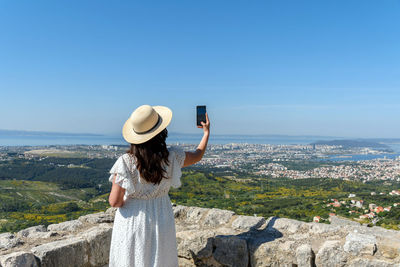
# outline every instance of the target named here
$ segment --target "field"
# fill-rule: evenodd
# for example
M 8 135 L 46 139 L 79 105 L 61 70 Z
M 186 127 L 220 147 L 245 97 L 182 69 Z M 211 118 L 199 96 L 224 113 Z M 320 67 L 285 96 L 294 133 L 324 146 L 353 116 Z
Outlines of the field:
M 71 189 L 63 190 L 57 184 L 37 181 L 13 180 L 0 180 L 0 226 L 1 232 L 10 231 L 16 231 L 34 225 L 43 224 L 47 225 L 52 223 L 56 223 L 76 218 L 82 215 L 104 210 L 108 205 L 105 200 L 105 196 L 92 197 L 97 193 L 94 188 Z
M 233 173 L 226 174 L 196 167 L 183 169 L 182 187 L 170 190 L 170 197 L 172 202 L 184 205 L 233 210 L 238 214 L 265 216 L 263 217 L 276 216 L 291 218 L 304 221 L 311 221 L 314 216 L 320 216 L 326 224 L 330 212 L 349 218 L 355 218 L 364 213 L 364 209 L 349 207 L 350 200 L 363 200 L 366 208 L 370 202 L 385 206 L 400 202 L 400 196 L 388 196 L 389 191 L 400 188 L 400 184 L 379 182 L 367 183 L 348 181 L 336 179 L 302 179 L 296 180 L 284 178 L 274 179 L 256 177 L 249 172 Z M 108 172 L 115 160 L 110 159 L 64 158 L 48 158 L 41 160 L 19 158 L 6 162 L 0 162 L 0 232 L 17 231 L 26 227 L 39 224 L 47 225 L 73 219 L 85 214 L 106 210 L 109 206 L 107 199 L 111 184 L 108 181 Z M 381 213 L 378 225 L 393 229 L 398 229 L 400 218 L 400 207 L 393 207 L 390 212 Z M 326 206 L 334 198 L 348 203 L 336 208 Z M 352 198 L 348 197 L 350 193 L 357 194 Z M 349 210 L 355 210 L 354 214 L 349 214 Z M 371 196 L 371 192 L 379 193 Z
M 232 210 L 239 214 L 265 216 L 263 217 L 275 216 L 291 218 L 311 222 L 314 216 L 320 216 L 328 223 L 329 212 L 349 218 L 356 218 L 365 211 L 356 207 L 348 208 L 344 205 L 336 208 L 326 206 L 334 199 L 339 199 L 345 201 L 349 204 L 351 200 L 363 200 L 366 207 L 371 203 L 387 206 L 400 201 L 400 196 L 391 196 L 387 195 L 391 190 L 400 188 L 400 184 L 388 183 L 384 184 L 380 182 L 366 183 L 333 179 L 300 179 L 296 180 L 283 178 L 277 179 L 253 178 L 249 181 L 238 177 L 238 181 L 232 180 L 232 177 L 227 178 L 215 176 L 211 173 L 192 172 L 186 172 L 182 180 L 183 187 L 176 189 L 172 189 L 170 193 L 171 199 L 178 204 L 198 206 L 211 208 L 215 207 Z M 378 224 L 397 230 L 400 223 L 400 207 L 393 207 L 390 213 L 381 213 L 386 218 L 381 220 Z M 371 192 L 385 192 L 385 195 L 371 195 Z M 348 197 L 351 192 L 357 195 L 352 198 Z M 355 214 L 349 214 L 349 210 L 356 210 Z

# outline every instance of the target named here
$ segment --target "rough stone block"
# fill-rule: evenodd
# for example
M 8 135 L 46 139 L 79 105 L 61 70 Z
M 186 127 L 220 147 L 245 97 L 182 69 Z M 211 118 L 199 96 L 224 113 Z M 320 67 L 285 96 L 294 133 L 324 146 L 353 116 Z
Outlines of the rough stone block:
M 90 214 L 83 216 L 82 216 L 77 219 L 81 222 L 86 223 L 96 224 L 101 223 L 110 223 L 114 221 L 114 217 L 113 214 L 103 212 L 99 212 L 101 213 Z
M 47 229 L 49 230 L 47 231 L 69 231 L 71 232 L 76 230 L 82 227 L 84 225 L 78 220 L 70 220 L 72 221 L 68 221 L 56 224 L 50 224 Z
M 24 244 L 23 243 L 20 238 L 16 237 L 14 234 L 8 233 L 3 233 L 1 234 L 0 235 L 0 249 L 10 249 L 22 244 Z
M 310 224 L 310 232 L 314 234 L 325 234 L 338 233 L 341 229 L 341 227 L 339 226 L 334 226 L 327 224 L 321 223 L 317 223 L 313 222 L 311 223 Z
M 186 218 L 181 218 L 184 219 L 191 223 L 196 223 L 198 224 L 201 219 L 203 216 L 203 215 L 207 213 L 209 209 L 197 207 L 188 207 L 186 210 Z
M 283 218 L 275 218 L 277 219 L 270 220 L 268 226 L 270 228 L 274 228 L 280 231 L 291 233 L 295 233 L 299 231 L 299 229 L 305 224 L 302 222 L 291 219 Z
M 246 240 L 240 238 L 236 236 L 216 236 L 214 240 L 214 245 L 215 249 L 213 253 L 213 256 L 216 261 L 224 266 L 241 267 L 247 267 L 249 262 L 248 254 L 248 250 Z
M 346 255 L 341 246 L 341 242 L 338 240 L 329 240 L 324 242 L 324 243 L 318 252 L 316 256 L 316 258 L 315 262 L 317 266 L 337 266 L 337 267 L 341 266 L 345 266 L 347 259 Z
M 302 244 L 304 245 L 300 245 L 296 250 L 296 258 L 298 267 L 310 267 L 314 266 L 314 257 L 315 257 L 311 247 L 311 245 L 307 244 Z
M 107 209 L 105 213 L 110 214 L 114 217 L 115 217 L 115 214 L 117 210 L 117 208 L 111 207 Z
M 43 225 L 37 225 L 39 226 L 35 226 L 24 229 L 18 232 L 17 235 L 19 237 L 30 237 L 35 236 L 38 232 L 40 233 L 47 232 L 47 230 L 45 226 Z
M 80 235 L 80 237 L 84 238 L 88 243 L 88 249 L 89 261 L 92 266 L 102 266 L 108 263 L 110 248 L 112 232 L 112 227 L 106 224 L 101 225 L 93 227 Z
M 351 219 L 341 218 L 337 216 L 330 216 L 329 219 L 331 225 L 338 226 L 346 226 L 346 225 L 358 227 L 360 226 L 360 223 L 355 221 L 349 220 Z
M 260 227 L 260 226 L 264 224 L 265 220 L 263 217 L 245 216 L 238 216 L 232 223 L 232 227 L 237 230 L 247 230 L 256 229 Z
M 391 267 L 400 267 L 400 264 L 398 263 L 396 264 L 392 262 L 381 260 L 372 259 L 362 258 L 357 258 L 353 260 L 348 264 L 348 267 Z
M 35 256 L 39 259 L 41 263 L 41 267 L 52 267 L 56 266 L 69 267 L 75 267 L 82 266 L 89 263 L 88 259 L 87 248 L 88 245 L 86 241 L 80 238 L 73 238 L 69 239 L 63 240 L 47 243 L 33 248 L 31 250 Z
M 251 244 L 248 249 L 250 250 L 250 259 L 251 267 L 268 267 L 273 266 L 276 262 L 277 251 L 279 250 L 279 243 L 275 241 L 266 241 L 262 243 L 258 242 L 254 244 L 251 241 Z
M 22 251 L 18 252 L 16 252 L 9 254 L 0 256 L 0 263 L 2 267 L 37 267 L 39 266 L 33 254 L 28 252 Z
M 215 235 L 214 231 L 205 230 L 201 231 L 195 230 L 186 231 L 178 232 L 176 236 L 177 236 L 177 240 L 178 256 L 183 257 L 189 259 L 193 258 L 194 259 L 201 259 L 209 257 L 212 255 L 213 245 L 213 238 Z
M 218 226 L 228 223 L 229 221 L 235 213 L 231 211 L 218 209 L 212 208 L 214 209 L 210 209 L 206 216 L 204 220 L 204 225 L 209 226 L 215 227 Z
M 346 241 L 343 247 L 345 252 L 347 252 L 351 253 L 355 255 L 374 255 L 375 252 L 377 248 L 376 245 L 376 237 L 371 235 L 362 234 L 351 232 L 353 233 L 349 233 L 346 237 Z
M 178 266 L 181 267 L 196 267 L 196 264 L 192 261 L 194 260 L 187 260 L 189 259 L 179 257 L 178 260 Z
M 187 206 L 177 205 L 178 206 L 173 206 L 173 210 L 174 216 L 176 219 L 184 219 L 186 216 L 186 212 L 188 208 Z

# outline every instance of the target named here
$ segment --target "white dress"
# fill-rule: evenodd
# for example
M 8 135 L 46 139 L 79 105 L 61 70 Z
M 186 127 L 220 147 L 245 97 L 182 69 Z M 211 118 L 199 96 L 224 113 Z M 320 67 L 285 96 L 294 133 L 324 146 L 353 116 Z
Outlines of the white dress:
M 115 174 L 117 174 L 116 183 L 126 189 L 124 197 L 125 203 L 122 207 L 118 208 L 115 216 L 111 242 L 109 261 L 109 267 L 178 267 L 178 261 L 175 224 L 171 202 L 168 193 L 171 186 L 175 188 L 180 187 L 181 168 L 185 159 L 185 155 L 184 151 L 177 147 L 169 148 L 169 166 L 165 167 L 168 179 L 164 178 L 159 185 L 155 185 L 144 180 L 140 175 L 135 164 L 135 159 L 127 153 L 119 157 L 110 171 L 110 176 L 109 180 L 112 182 Z

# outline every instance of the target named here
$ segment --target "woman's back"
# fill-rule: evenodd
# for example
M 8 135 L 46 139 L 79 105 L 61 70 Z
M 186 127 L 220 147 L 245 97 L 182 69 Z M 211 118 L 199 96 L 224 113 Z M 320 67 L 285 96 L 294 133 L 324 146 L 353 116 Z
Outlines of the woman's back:
M 166 195 L 171 187 L 178 188 L 181 184 L 180 180 L 182 167 L 185 159 L 185 155 L 184 151 L 176 147 L 171 147 L 168 149 L 169 153 L 168 159 L 169 165 L 164 166 L 165 172 L 165 177 L 161 180 L 160 184 L 155 184 L 144 179 L 137 168 L 136 160 L 133 154 L 126 153 L 120 156 L 110 171 L 111 175 L 109 179 L 112 183 L 113 175 L 117 174 L 116 183 L 121 184 L 121 187 L 125 188 L 125 198 L 142 199 L 151 199 Z M 123 178 L 127 176 L 127 180 Z
M 111 182 L 116 174 L 115 182 L 125 189 L 124 205 L 117 210 L 114 222 L 114 226 L 110 251 L 110 257 L 109 266 L 174 266 L 178 266 L 177 259 L 176 236 L 173 212 L 171 203 L 168 193 L 171 186 L 176 188 L 180 186 L 181 168 L 185 159 L 185 155 L 184 151 L 178 148 L 169 148 L 169 165 L 164 167 L 166 176 L 159 184 L 154 184 L 142 178 L 136 166 L 136 161 L 133 155 L 127 153 L 119 157 L 110 171 L 110 180 Z
M 109 198 L 110 205 L 118 208 L 115 217 L 110 250 L 109 267 L 131 267 L 135 266 L 148 267 L 178 267 L 178 259 L 174 216 L 168 192 L 171 186 L 176 188 L 180 186 L 181 168 L 194 164 L 202 158 L 207 145 L 209 134 L 209 122 L 207 113 L 205 122 L 201 122 L 204 134 L 195 152 L 185 152 L 178 148 L 167 148 L 166 139 L 168 134 L 167 127 L 172 117 L 172 112 L 168 107 L 143 105 L 136 109 L 125 123 L 122 130 L 123 137 L 131 145 L 127 153 L 119 157 L 110 171 L 111 174 L 109 180 L 113 183 Z

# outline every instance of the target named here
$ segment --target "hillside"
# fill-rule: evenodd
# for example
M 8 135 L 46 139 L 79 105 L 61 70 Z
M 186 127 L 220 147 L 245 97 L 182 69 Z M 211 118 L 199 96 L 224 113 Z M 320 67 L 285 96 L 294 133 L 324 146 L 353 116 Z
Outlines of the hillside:
M 36 181 L 16 180 L 0 180 L 0 232 L 11 231 L 17 231 L 26 227 L 41 224 L 47 225 L 52 223 L 56 223 L 76 218 L 82 215 L 104 210 L 108 205 L 105 200 L 104 196 L 96 196 L 97 192 L 94 188 L 68 189 L 64 190 L 58 185 L 54 183 Z
M 331 217 L 331 225 L 311 222 L 307 223 L 290 219 L 275 217 L 266 218 L 262 217 L 238 215 L 231 211 L 178 205 L 173 208 L 175 219 L 179 266 L 184 267 L 204 266 L 213 267 L 229 266 L 236 267 L 297 266 L 299 267 L 314 266 L 346 266 L 357 267 L 361 266 L 382 267 L 400 266 L 400 232 L 376 227 L 366 227 L 347 220 Z M 48 227 L 40 226 L 25 229 L 15 234 L 5 233 L 0 235 L 0 263 L 2 267 L 17 266 L 21 267 L 52 266 L 75 267 L 106 267 L 108 260 L 115 208 L 104 212 L 83 216 L 76 220 L 50 225 Z
M 371 140 L 326 140 L 322 141 L 318 141 L 311 144 L 320 145 L 341 146 L 344 148 L 370 148 L 392 152 L 392 149 L 387 145 Z

